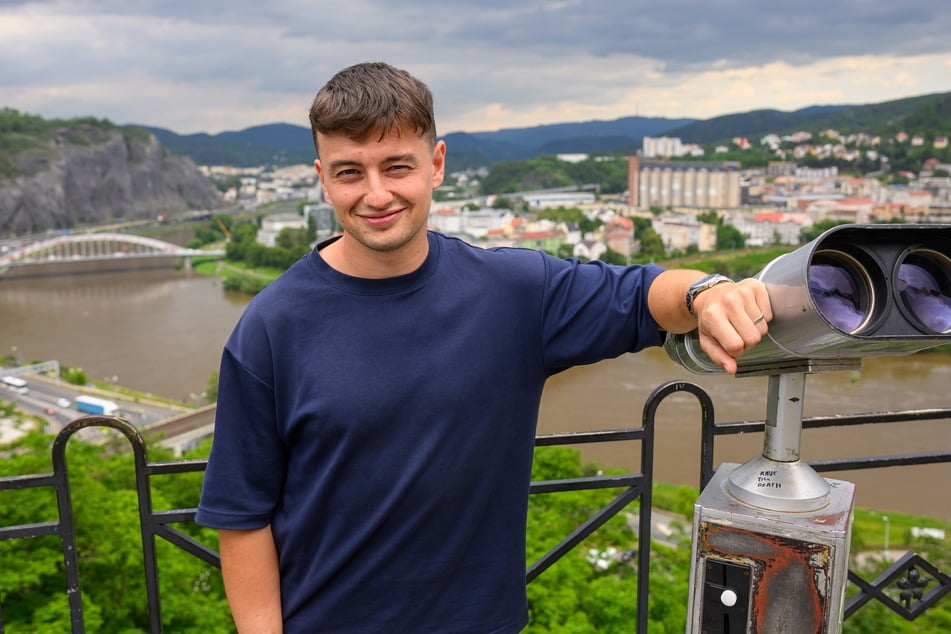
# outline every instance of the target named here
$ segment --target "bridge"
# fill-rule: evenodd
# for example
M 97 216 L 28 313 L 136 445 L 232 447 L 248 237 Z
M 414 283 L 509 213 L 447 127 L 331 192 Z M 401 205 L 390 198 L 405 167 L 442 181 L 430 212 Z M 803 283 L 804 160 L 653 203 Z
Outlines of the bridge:
M 32 277 L 82 272 L 111 272 L 157 268 L 167 268 L 181 264 L 190 266 L 191 258 L 199 256 L 224 256 L 224 250 L 207 250 L 189 249 L 154 238 L 120 233 L 87 233 L 59 235 L 29 243 L 0 256 L 0 276 L 7 278 Z
M 172 449 L 177 457 L 181 456 L 183 452 L 213 434 L 216 410 L 216 403 L 202 407 L 197 410 L 184 413 L 166 420 L 154 423 L 141 431 L 144 438 L 148 441 Z

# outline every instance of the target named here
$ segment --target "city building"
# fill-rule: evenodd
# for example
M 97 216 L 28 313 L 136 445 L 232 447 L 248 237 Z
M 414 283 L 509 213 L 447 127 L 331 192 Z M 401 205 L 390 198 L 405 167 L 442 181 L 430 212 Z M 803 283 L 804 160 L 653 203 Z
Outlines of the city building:
M 716 231 L 716 225 L 700 222 L 693 216 L 679 214 L 662 216 L 652 221 L 652 228 L 660 236 L 666 252 L 677 251 L 686 252 L 690 246 L 696 246 L 700 252 L 715 251 L 717 238 Z
M 588 261 L 600 259 L 607 251 L 608 247 L 603 241 L 595 240 L 582 240 L 574 245 L 573 252 L 574 257 L 584 261 Z
M 775 244 L 796 245 L 800 243 L 802 230 L 812 227 L 813 223 L 812 218 L 807 213 L 773 211 L 762 211 L 755 213 L 739 213 L 732 216 L 729 222 L 746 238 L 746 246 L 761 246 Z
M 642 161 L 636 156 L 630 156 L 629 161 L 629 205 L 638 209 L 647 209 L 653 206 L 664 208 L 689 208 L 706 210 L 713 208 L 736 208 L 741 206 L 741 180 L 740 163 L 731 161 L 715 162 L 688 162 Z
M 332 206 L 326 203 L 319 203 L 305 205 L 303 210 L 305 217 L 309 216 L 314 218 L 317 240 L 319 241 L 332 235 L 338 230 L 338 225 Z
M 281 213 L 263 217 L 257 236 L 257 241 L 261 244 L 268 247 L 272 247 L 276 246 L 276 240 L 281 231 L 288 228 L 293 229 L 307 229 L 307 217 L 294 213 Z
M 642 153 L 645 158 L 668 157 L 678 157 L 682 156 L 686 153 L 680 138 L 670 137 L 644 137 L 642 141 Z
M 543 209 L 545 208 L 572 207 L 594 203 L 596 199 L 594 192 L 582 191 L 545 191 L 543 192 L 527 192 L 519 194 L 531 207 Z
M 435 230 L 450 235 L 468 235 L 478 239 L 486 238 L 493 232 L 500 232 L 514 217 L 512 210 L 483 207 L 477 210 L 464 209 L 460 210 L 450 207 L 441 206 L 432 208 L 429 218 L 429 226 Z

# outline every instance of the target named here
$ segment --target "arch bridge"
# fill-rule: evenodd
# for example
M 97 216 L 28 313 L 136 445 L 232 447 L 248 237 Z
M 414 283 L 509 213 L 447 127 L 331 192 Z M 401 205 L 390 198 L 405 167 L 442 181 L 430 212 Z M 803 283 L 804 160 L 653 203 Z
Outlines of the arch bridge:
M 61 235 L 29 243 L 0 257 L 0 273 L 5 277 L 30 277 L 82 272 L 110 272 L 154 268 L 166 268 L 183 263 L 188 267 L 193 256 L 223 256 L 224 250 L 205 250 L 189 249 L 157 239 L 142 236 L 118 233 L 89 233 Z

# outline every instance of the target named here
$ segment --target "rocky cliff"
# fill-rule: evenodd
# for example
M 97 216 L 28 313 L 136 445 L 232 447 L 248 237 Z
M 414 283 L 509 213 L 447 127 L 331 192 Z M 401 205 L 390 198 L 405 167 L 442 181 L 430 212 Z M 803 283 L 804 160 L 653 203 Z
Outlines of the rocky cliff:
M 13 175 L 0 179 L 0 235 L 15 235 L 112 221 L 141 219 L 188 210 L 222 207 L 221 197 L 215 187 L 197 168 L 191 160 L 171 153 L 158 142 L 154 135 L 141 130 L 113 127 L 96 131 L 72 129 L 68 126 L 57 130 L 40 143 L 5 158 L 13 167 Z

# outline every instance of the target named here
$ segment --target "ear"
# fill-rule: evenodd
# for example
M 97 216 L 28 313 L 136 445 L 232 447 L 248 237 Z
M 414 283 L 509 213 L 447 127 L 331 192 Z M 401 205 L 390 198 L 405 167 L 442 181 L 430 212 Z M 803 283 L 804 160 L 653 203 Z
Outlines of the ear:
M 314 167 L 317 174 L 318 178 L 325 201 L 332 205 L 332 202 L 324 180 L 322 176 L 322 167 L 320 159 L 315 159 L 314 163 Z
M 445 160 L 447 148 L 444 140 L 439 140 L 434 147 L 433 156 L 433 177 L 432 184 L 434 189 L 438 188 L 443 182 L 445 174 Z

